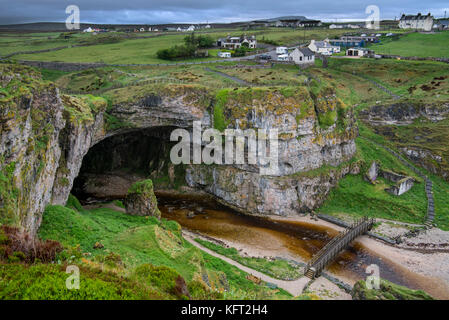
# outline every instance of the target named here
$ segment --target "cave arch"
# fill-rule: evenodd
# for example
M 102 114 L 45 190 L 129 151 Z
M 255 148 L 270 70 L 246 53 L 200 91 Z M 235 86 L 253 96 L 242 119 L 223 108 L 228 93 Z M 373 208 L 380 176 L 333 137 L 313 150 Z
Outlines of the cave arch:
M 129 130 L 109 136 L 91 146 L 83 159 L 78 175 L 74 180 L 71 192 L 83 202 L 89 202 L 93 200 L 104 200 L 121 199 L 125 197 L 128 189 L 134 182 L 148 178 L 152 179 L 156 188 L 175 188 L 185 183 L 185 169 L 183 165 L 173 165 L 170 160 L 170 149 L 177 142 L 170 142 L 170 133 L 178 127 L 170 126 L 160 126 L 148 128 Z

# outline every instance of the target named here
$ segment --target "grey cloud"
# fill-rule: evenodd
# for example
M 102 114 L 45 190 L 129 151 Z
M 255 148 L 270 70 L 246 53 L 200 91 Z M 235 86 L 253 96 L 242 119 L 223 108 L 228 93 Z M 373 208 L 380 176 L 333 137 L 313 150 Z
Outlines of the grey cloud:
M 229 22 L 274 17 L 284 15 L 302 15 L 327 21 L 350 19 L 356 19 L 360 20 L 366 18 L 365 9 L 367 5 L 376 5 L 380 7 L 382 19 L 391 19 L 398 16 L 402 13 L 430 12 L 439 17 L 443 15 L 445 10 L 449 11 L 449 5 L 447 1 L 435 0 L 424 2 L 420 0 L 399 0 L 395 1 L 387 0 L 369 1 L 361 0 L 316 0 L 312 1 L 294 0 L 228 0 L 222 1 L 212 0 L 129 0 L 125 1 L 91 0 L 19 0 L 11 1 L 1 0 L 0 7 L 0 24 L 6 24 L 45 21 L 64 22 L 67 16 L 65 9 L 67 5 L 73 4 L 78 5 L 81 11 L 81 21 L 93 23 L 144 23 L 149 24 L 187 22 Z

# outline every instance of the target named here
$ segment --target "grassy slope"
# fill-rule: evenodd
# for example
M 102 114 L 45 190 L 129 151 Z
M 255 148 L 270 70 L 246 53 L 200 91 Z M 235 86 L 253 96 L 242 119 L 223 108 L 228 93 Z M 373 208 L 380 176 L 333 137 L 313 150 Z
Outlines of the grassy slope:
M 401 36 L 397 40 L 391 39 L 383 39 L 382 43 L 370 45 L 370 49 L 373 49 L 377 53 L 389 54 L 405 56 L 432 57 L 444 57 L 449 58 L 449 52 L 448 48 L 449 44 L 449 31 L 445 31 L 432 34 L 413 33 Z
M 257 285 L 246 279 L 246 274 L 234 267 L 202 252 L 183 239 L 180 235 L 180 228 L 177 223 L 169 221 L 159 221 L 155 219 L 128 215 L 105 208 L 79 212 L 62 206 L 49 206 L 45 212 L 39 235 L 44 239 L 55 239 L 67 246 L 73 246 L 79 244 L 83 252 L 92 254 L 90 260 L 95 261 L 103 261 L 106 255 L 111 252 L 119 254 L 125 265 L 126 270 L 133 270 L 137 266 L 147 263 L 158 266 L 168 266 L 180 273 L 188 281 L 207 277 L 212 286 L 223 289 L 221 274 L 225 274 L 229 285 L 229 290 L 223 294 L 228 298 L 253 298 L 258 297 L 267 299 L 290 298 L 289 294 L 281 290 L 274 290 L 262 285 Z M 95 242 L 100 242 L 104 245 L 104 249 L 93 249 Z
M 449 75 L 449 64 L 426 61 L 417 61 L 393 60 L 385 59 L 381 60 L 369 59 L 330 59 L 330 69 L 343 71 L 346 76 L 351 73 L 361 74 L 381 84 L 389 89 L 396 94 L 403 96 L 404 99 L 423 100 L 427 102 L 435 100 L 440 100 L 449 98 L 449 82 L 447 79 L 443 80 L 435 80 L 435 78 Z M 425 91 L 427 85 L 435 89 Z M 341 76 L 339 78 L 344 84 L 347 81 Z M 359 78 L 359 81 L 366 82 L 364 79 Z M 437 86 L 433 85 L 437 82 L 441 83 Z M 381 95 L 377 100 L 383 100 Z M 336 78 L 339 75 L 335 74 Z
M 199 243 L 204 246 L 216 252 L 242 264 L 253 269 L 257 270 L 270 276 L 275 278 L 284 280 L 300 278 L 301 272 L 297 266 L 293 266 L 284 260 L 275 260 L 273 261 L 262 258 L 256 258 L 242 257 L 235 248 L 226 248 L 206 240 L 198 239 L 194 239 Z
M 423 223 L 426 215 L 427 201 L 425 195 L 423 183 L 415 183 L 414 187 L 407 193 L 399 197 L 394 196 L 383 190 L 392 184 L 380 178 L 379 183 L 372 185 L 364 180 L 363 175 L 366 171 L 368 167 L 374 160 L 380 162 L 382 168 L 405 173 L 413 176 L 413 173 L 408 170 L 397 160 L 386 151 L 367 141 L 357 138 L 357 144 L 359 156 L 365 163 L 360 174 L 356 176 L 349 175 L 341 180 L 336 188 L 332 190 L 328 198 L 320 209 L 321 212 L 334 215 L 347 214 L 357 217 L 364 216 L 378 217 L 382 218 L 414 223 Z

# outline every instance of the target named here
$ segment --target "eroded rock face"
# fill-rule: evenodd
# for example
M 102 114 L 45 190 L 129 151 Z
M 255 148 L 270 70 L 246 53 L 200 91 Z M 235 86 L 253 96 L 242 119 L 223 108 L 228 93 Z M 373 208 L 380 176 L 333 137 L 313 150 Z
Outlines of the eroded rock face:
M 54 85 L 42 83 L 39 75 L 32 70 L 23 71 L 22 67 L 15 65 L 2 65 L 0 75 L 0 85 L 8 92 L 1 97 L 0 130 L 0 174 L 2 178 L 0 193 L 0 222 L 15 225 L 20 225 L 34 235 L 41 221 L 41 214 L 46 206 L 50 201 L 52 193 L 52 187 L 55 177 L 61 152 L 58 143 L 59 134 L 65 124 L 63 116 L 63 106 L 57 89 Z
M 52 84 L 42 81 L 41 75 L 32 69 L 20 65 L 0 64 L 0 86 L 5 89 L 0 93 L 0 179 L 0 223 L 20 226 L 32 234 L 36 234 L 41 222 L 43 211 L 48 204 L 65 204 L 73 185 L 73 181 L 78 174 L 84 157 L 92 145 L 110 136 L 133 130 L 157 127 L 164 124 L 187 127 L 194 120 L 204 121 L 205 125 L 210 124 L 210 117 L 204 110 L 204 105 L 197 102 L 203 98 L 204 90 L 195 95 L 196 88 L 160 90 L 160 95 L 155 97 L 153 93 L 147 94 L 148 88 L 138 97 L 131 101 L 122 101 L 106 115 L 106 102 L 103 98 L 88 97 L 72 97 L 59 94 L 58 89 Z M 118 119 L 111 121 L 111 114 Z M 118 122 L 117 127 L 110 126 Z
M 440 121 L 446 118 L 449 113 L 449 103 L 445 104 L 426 105 L 411 103 L 397 103 L 390 105 L 380 105 L 369 108 L 360 112 L 360 117 L 366 121 L 373 125 L 384 125 L 388 124 L 405 125 L 413 123 L 414 120 L 421 117 L 434 122 Z
M 189 185 L 205 190 L 215 196 L 225 204 L 246 213 L 288 215 L 310 210 L 321 204 L 329 191 L 343 175 L 358 170 L 348 163 L 356 151 L 354 140 L 358 133 L 351 109 L 346 107 L 329 89 L 312 94 L 305 88 L 285 89 L 249 89 L 227 90 L 225 99 L 212 96 L 205 88 L 186 85 L 171 85 L 166 87 L 138 86 L 110 91 L 113 102 L 106 110 L 107 103 L 104 99 L 88 96 L 72 97 L 59 94 L 54 85 L 42 82 L 33 70 L 17 65 L 2 65 L 1 84 L 9 93 L 2 101 L 0 150 L 2 155 L 0 167 L 5 182 L 0 188 L 2 199 L 0 210 L 2 223 L 21 225 L 33 234 L 37 232 L 45 206 L 49 204 L 65 204 L 75 178 L 79 173 L 83 158 L 92 146 L 109 137 L 151 128 L 192 128 L 193 121 L 200 121 L 203 128 L 279 129 L 279 169 L 270 176 L 261 176 L 259 165 L 189 166 L 186 178 Z M 151 212 L 156 215 L 155 203 L 134 194 L 127 201 L 130 212 Z M 168 175 L 171 180 L 177 179 L 173 167 Z M 331 166 L 325 170 L 313 172 L 323 166 Z
M 400 103 L 387 106 L 374 106 L 360 112 L 360 117 L 367 125 L 371 126 L 375 133 L 385 136 L 389 141 L 393 142 L 396 146 L 405 156 L 416 164 L 435 174 L 439 175 L 448 181 L 449 178 L 448 149 L 446 148 L 449 131 L 447 127 L 447 120 L 449 116 L 449 102 L 440 101 L 431 104 L 413 103 Z
M 247 214 L 270 215 L 289 216 L 311 211 L 321 205 L 329 192 L 345 174 L 358 174 L 360 170 L 357 163 L 349 164 L 320 173 L 288 176 L 281 177 L 273 176 L 262 176 L 255 172 L 244 171 L 233 166 L 191 165 L 186 169 L 186 179 L 189 186 L 203 190 L 217 197 L 220 202 L 241 212 Z
M 277 129 L 279 134 L 279 151 L 278 170 L 269 175 L 262 175 L 258 164 L 252 165 L 222 165 L 218 166 L 192 165 L 187 169 L 186 178 L 189 186 L 203 189 L 219 198 L 223 203 L 245 213 L 286 216 L 313 210 L 323 202 L 331 188 L 335 186 L 340 178 L 350 172 L 358 172 L 357 168 L 352 167 L 348 162 L 353 156 L 356 150 L 354 140 L 358 133 L 351 110 L 346 108 L 331 92 L 322 92 L 313 96 L 301 88 L 294 92 L 284 93 L 274 90 L 259 90 L 251 96 L 244 90 L 230 92 L 226 102 L 220 107 L 227 120 L 227 128 L 248 129 L 254 128 Z M 313 171 L 324 166 L 330 166 L 329 170 L 318 172 Z
M 157 206 L 157 200 L 153 188 L 153 184 L 151 180 L 145 180 L 134 183 L 128 191 L 128 193 L 124 201 L 124 204 L 126 209 L 126 213 L 132 215 L 149 216 L 153 216 L 159 219 L 161 214 Z

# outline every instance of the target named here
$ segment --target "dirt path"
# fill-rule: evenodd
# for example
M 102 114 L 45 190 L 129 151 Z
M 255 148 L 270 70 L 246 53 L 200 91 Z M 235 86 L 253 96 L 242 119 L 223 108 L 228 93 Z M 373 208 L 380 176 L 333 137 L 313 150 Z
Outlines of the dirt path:
M 243 85 L 246 86 L 252 86 L 252 84 L 247 82 L 246 81 L 241 79 L 227 74 L 222 72 L 213 70 L 209 68 L 205 68 L 206 71 L 212 72 L 226 78 Z
M 243 271 L 256 277 L 261 279 L 262 281 L 272 283 L 292 294 L 293 296 L 297 296 L 302 293 L 304 288 L 310 279 L 304 276 L 296 280 L 288 281 L 276 279 L 248 267 L 244 266 L 237 262 L 229 258 L 215 252 L 205 247 L 198 243 L 194 240 L 197 236 L 190 232 L 183 229 L 182 233 L 183 237 L 190 243 L 201 250 L 232 265 Z

